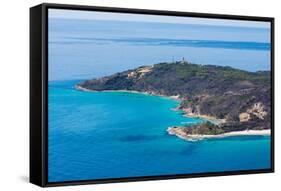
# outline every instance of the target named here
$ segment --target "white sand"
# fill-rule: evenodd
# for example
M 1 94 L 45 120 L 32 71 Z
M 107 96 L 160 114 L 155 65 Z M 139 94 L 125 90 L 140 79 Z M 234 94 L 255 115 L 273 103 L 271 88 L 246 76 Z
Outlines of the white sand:
M 199 140 L 211 138 L 221 138 L 233 136 L 255 136 L 260 135 L 264 136 L 272 134 L 270 129 L 262 130 L 251 130 L 239 131 L 235 131 L 227 133 L 216 135 L 203 135 L 197 134 L 189 135 L 185 134 L 181 128 L 173 128 L 169 127 L 167 130 L 170 135 L 175 135 L 180 138 L 190 141 L 194 141 Z
M 157 94 L 153 92 L 143 92 L 132 90 L 104 90 L 98 91 L 85 88 L 78 85 L 77 86 L 76 84 L 75 89 L 82 91 L 91 92 L 119 92 L 132 93 L 141 94 L 150 95 L 163 97 L 176 100 L 182 100 L 179 97 L 179 95 L 172 96 L 168 96 Z
M 84 88 L 78 85 L 75 85 L 75 89 L 82 91 L 90 92 L 94 92 L 94 90 L 89 90 L 91 89 Z

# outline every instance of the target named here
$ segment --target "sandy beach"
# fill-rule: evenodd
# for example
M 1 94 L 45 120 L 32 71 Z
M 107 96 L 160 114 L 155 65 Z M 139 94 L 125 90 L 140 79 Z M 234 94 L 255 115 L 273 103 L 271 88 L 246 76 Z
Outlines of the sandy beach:
M 75 89 L 82 91 L 91 92 L 119 92 L 134 93 L 141 94 L 150 95 L 163 97 L 176 100 L 180 101 L 183 100 L 179 98 L 179 95 L 168 96 L 159 94 L 152 92 L 143 92 L 132 90 L 106 90 L 98 91 L 85 88 L 78 85 L 75 85 Z
M 187 135 L 183 130 L 184 129 L 179 127 L 177 128 L 169 127 L 167 130 L 167 131 L 170 135 L 174 135 L 182 139 L 190 141 L 195 141 L 204 139 L 215 138 L 221 138 L 233 136 L 266 136 L 271 135 L 271 131 L 270 129 L 262 130 L 254 130 L 236 131 L 231 132 L 215 135 L 209 135 L 191 134 Z
M 76 85 L 74 86 L 76 90 L 84 91 L 89 92 L 96 92 L 93 90 L 89 90 L 91 89 L 84 88 L 78 85 Z

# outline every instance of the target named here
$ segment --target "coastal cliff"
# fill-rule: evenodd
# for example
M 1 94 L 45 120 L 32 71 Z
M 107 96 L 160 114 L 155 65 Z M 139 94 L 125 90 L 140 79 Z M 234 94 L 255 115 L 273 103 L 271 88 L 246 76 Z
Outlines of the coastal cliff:
M 170 134 L 174 134 L 182 136 L 195 134 L 206 135 L 215 135 L 228 133 L 236 131 L 253 130 L 266 130 L 270 129 L 271 119 L 271 105 L 270 71 L 249 72 L 229 67 L 210 65 L 200 65 L 181 61 L 182 62 L 165 63 L 161 63 L 150 66 L 143 66 L 135 69 L 117 73 L 112 75 L 96 79 L 86 80 L 76 85 L 77 89 L 85 91 L 96 91 L 115 90 L 144 92 L 155 95 L 171 96 L 181 100 L 181 102 L 177 109 L 182 110 L 186 116 L 200 117 L 212 123 L 203 123 L 193 126 L 169 127 Z M 173 131 L 173 129 L 180 128 L 181 131 Z

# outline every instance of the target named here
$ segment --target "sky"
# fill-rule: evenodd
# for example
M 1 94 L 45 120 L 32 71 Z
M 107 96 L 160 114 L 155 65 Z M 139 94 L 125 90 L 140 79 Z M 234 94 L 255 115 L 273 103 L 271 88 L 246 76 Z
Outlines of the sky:
M 233 20 L 227 19 L 220 19 L 198 18 L 187 17 L 169 16 L 147 15 L 140 14 L 118 13 L 112 13 L 92 11 L 71 10 L 57 9 L 49 9 L 49 18 L 53 18 L 76 19 L 99 20 L 114 20 L 123 21 L 146 22 L 158 22 L 167 23 L 190 24 L 198 24 L 222 26 L 250 27 L 265 28 L 270 28 L 270 22 L 252 21 Z

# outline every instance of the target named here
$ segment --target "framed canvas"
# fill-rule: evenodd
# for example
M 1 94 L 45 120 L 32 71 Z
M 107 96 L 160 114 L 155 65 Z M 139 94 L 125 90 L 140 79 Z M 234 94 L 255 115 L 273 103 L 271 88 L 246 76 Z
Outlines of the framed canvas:
M 30 182 L 40 186 L 51 186 L 180 178 L 274 172 L 274 19 L 267 17 L 242 16 L 133 9 L 53 4 L 41 4 L 30 9 Z

